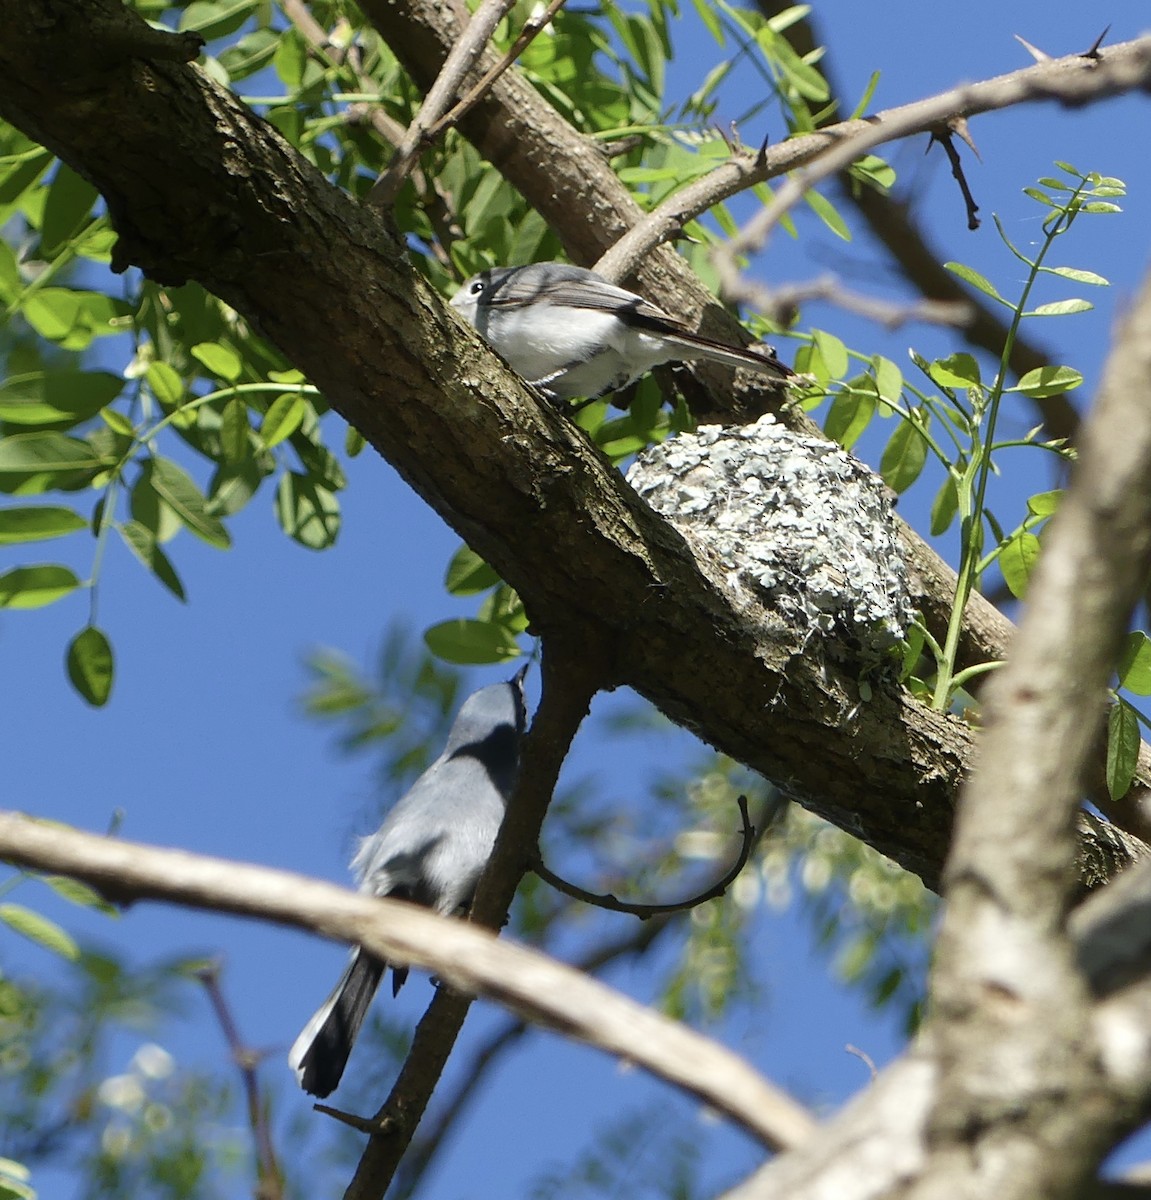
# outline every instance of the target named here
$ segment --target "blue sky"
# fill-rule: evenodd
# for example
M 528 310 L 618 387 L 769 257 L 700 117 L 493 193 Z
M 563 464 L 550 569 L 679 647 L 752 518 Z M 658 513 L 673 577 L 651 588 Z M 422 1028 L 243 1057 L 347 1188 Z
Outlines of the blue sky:
M 62 671 L 63 648 L 87 615 L 78 597 L 35 612 L 0 612 L 0 726 L 5 730 L 6 805 L 100 830 L 123 808 L 123 836 L 345 881 L 350 832 L 374 798 L 372 763 L 339 755 L 330 731 L 302 718 L 298 704 L 307 652 L 322 645 L 369 663 L 389 622 L 403 618 L 416 630 L 470 608 L 444 595 L 441 578 L 457 538 L 371 450 L 349 464 L 343 528 L 336 548 L 316 555 L 282 537 L 264 497 L 233 521 L 234 549 L 222 554 L 183 534 L 174 549 L 190 598 L 184 607 L 147 577 L 121 545 L 110 546 L 99 615 L 117 645 L 118 677 L 110 706 L 93 711 L 73 694 Z M 1035 324 L 1030 332 L 1087 375 L 1087 398 L 1105 354 L 1110 329 L 1146 266 L 1151 167 L 1145 154 L 1146 98 L 1114 102 L 1077 113 L 1042 104 L 980 118 L 971 126 L 983 163 L 966 156 L 970 181 L 986 220 L 978 233 L 967 233 L 960 199 L 938 150 L 924 158 L 922 137 L 888 152 L 945 256 L 973 265 L 1010 295 L 1020 272 L 997 238 L 990 215 L 996 211 L 1021 244 L 1039 234 L 1039 211 L 1021 192 L 1058 159 L 1127 179 L 1131 193 L 1122 216 L 1080 223 L 1062 260 L 1109 275 L 1115 287 L 1094 293 L 1095 313 Z M 852 101 L 876 67 L 883 72 L 873 107 L 885 107 L 1028 64 L 1015 32 L 1054 54 L 1085 48 L 1111 19 L 1113 42 L 1137 35 L 1145 18 L 1143 4 L 1117 3 L 1104 15 L 1065 3 L 967 4 L 960 17 L 910 0 L 869 5 L 829 0 L 817 6 L 839 79 Z M 667 1102 L 670 1092 L 590 1051 L 541 1034 L 515 1054 L 501 1082 L 451 1147 L 433 1185 L 444 1198 L 514 1195 L 625 1106 Z M 144 904 L 112 923 L 46 902 L 45 908 L 77 930 L 129 949 L 140 960 L 182 951 L 223 955 L 227 992 L 249 1043 L 273 1049 L 263 1078 L 283 1095 L 284 1119 L 309 1112 L 283 1063 L 283 1053 L 340 970 L 343 950 L 300 934 Z M 757 924 L 755 951 L 770 965 L 770 993 L 760 1026 L 738 1023 L 720 1031 L 778 1081 L 815 1104 L 837 1103 L 866 1083 L 866 1068 L 843 1047 L 852 1042 L 882 1064 L 900 1043 L 889 1017 L 875 1018 L 828 980 L 804 925 L 769 912 Z M 845 245 L 803 213 L 798 244 L 778 234 L 757 267 L 777 280 L 803 279 L 832 268 L 858 286 L 875 280 L 882 253 L 861 240 Z M 889 334 L 825 307 L 811 306 L 804 321 L 832 330 L 850 344 L 904 363 L 909 343 L 930 356 L 952 348 L 952 335 L 916 326 Z M 662 737 L 636 762 L 608 758 L 593 731 L 580 736 L 569 776 L 590 774 L 621 806 L 667 749 Z M 164 1031 L 163 1042 L 182 1062 L 225 1064 L 225 1050 L 205 1002 L 193 995 L 186 1020 Z M 669 90 L 695 86 L 717 57 L 688 7 Z M 755 1160 L 746 1142 L 701 1120 L 716 1180 Z M 9 969 L 51 970 L 48 955 L 5 934 Z M 1005 504 L 1052 484 L 1028 462 L 1005 482 Z M 934 489 L 920 486 L 900 503 L 903 514 L 918 526 Z M 614 982 L 644 996 L 649 972 L 643 964 L 616 973 Z M 399 1000 L 414 1021 L 430 993 L 417 979 Z M 730 102 L 732 113 L 745 106 L 756 81 L 741 76 Z M 508 673 L 497 668 L 473 675 L 477 686 Z M 1023 411 L 1009 417 L 1022 431 L 1035 422 Z M 31 886 L 12 898 L 38 904 Z M 4 550 L 4 568 L 27 557 Z M 237 1178 L 231 1195 L 247 1195 L 247 1182 Z M 122 1047 L 125 1066 L 136 1046 L 126 1038 Z M 692 753 L 685 734 L 675 753 Z

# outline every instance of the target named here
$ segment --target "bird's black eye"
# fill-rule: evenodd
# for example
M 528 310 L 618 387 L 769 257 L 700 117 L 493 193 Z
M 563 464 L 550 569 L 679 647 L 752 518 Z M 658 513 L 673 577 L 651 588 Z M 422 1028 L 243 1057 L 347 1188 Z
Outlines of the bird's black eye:
M 479 296 L 485 289 L 485 284 L 483 280 L 478 280 L 473 281 L 469 288 L 469 294 L 473 296 Z

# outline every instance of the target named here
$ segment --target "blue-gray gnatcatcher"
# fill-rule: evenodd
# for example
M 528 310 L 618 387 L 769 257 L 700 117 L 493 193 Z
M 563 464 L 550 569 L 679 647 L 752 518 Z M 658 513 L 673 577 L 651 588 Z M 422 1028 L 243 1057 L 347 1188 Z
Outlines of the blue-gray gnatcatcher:
M 469 904 L 492 850 L 518 770 L 519 746 L 525 723 L 523 684 L 526 667 L 508 682 L 484 687 L 466 699 L 451 728 L 444 750 L 390 811 L 375 834 L 363 839 L 351 865 L 361 892 L 411 901 L 446 916 Z M 334 990 L 304 1027 L 289 1052 L 289 1062 L 305 1092 L 324 1098 L 337 1087 L 362 1023 L 387 964 L 357 947 Z M 398 992 L 408 969 L 393 966 L 393 993 Z
M 555 399 L 593 398 L 620 389 L 662 363 L 706 359 L 783 378 L 794 373 L 765 346 L 765 353 L 725 345 L 696 333 L 638 295 L 611 284 L 593 271 L 560 263 L 546 262 L 515 268 L 492 268 L 470 278 L 449 301 L 522 378 Z

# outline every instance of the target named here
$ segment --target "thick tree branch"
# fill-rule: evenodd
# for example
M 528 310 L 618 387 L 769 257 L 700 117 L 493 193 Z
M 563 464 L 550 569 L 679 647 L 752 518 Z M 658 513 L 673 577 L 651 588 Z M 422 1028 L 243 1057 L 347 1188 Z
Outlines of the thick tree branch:
M 64 874 L 86 881 L 111 900 L 125 904 L 148 899 L 274 921 L 368 948 L 381 958 L 428 969 L 458 989 L 488 997 L 532 1021 L 636 1063 L 697 1096 L 743 1126 L 769 1148 L 802 1142 L 816 1126 L 806 1111 L 724 1047 L 560 963 L 467 922 L 444 918 L 409 903 L 372 898 L 287 872 L 92 835 L 10 812 L 0 812 L 0 859 L 32 869 Z
M 326 397 L 521 595 L 537 630 L 548 637 L 575 630 L 608 657 L 612 683 L 628 684 L 732 757 L 753 767 L 805 804 L 935 883 L 949 837 L 952 799 L 969 763 L 972 733 L 961 721 L 926 709 L 895 688 L 878 688 L 861 704 L 855 673 L 818 663 L 780 634 L 769 613 L 728 592 L 721 572 L 643 504 L 577 428 L 541 404 L 428 289 L 374 217 L 330 185 L 263 122 L 194 68 L 162 63 L 118 72 L 79 69 L 64 92 L 58 87 L 56 43 L 90 36 L 83 16 L 64 0 L 40 0 L 34 5 L 0 7 L 0 112 L 62 155 L 102 190 L 121 237 L 116 254 L 164 281 L 196 278 L 248 318 L 310 377 Z M 912 570 L 943 606 L 949 571 L 925 547 L 912 541 Z M 987 605 L 969 608 L 986 615 L 1003 642 L 1010 626 Z M 493 92 L 513 85 L 514 69 L 497 80 Z M 31 20 L 28 9 L 47 10 L 56 20 Z
M 513 69 L 499 80 L 475 111 L 461 122 L 461 132 L 516 186 L 556 231 L 573 260 L 586 265 L 596 261 L 645 216 L 594 143 L 576 131 Z M 445 0 L 363 0 L 362 5 L 418 85 L 429 87 L 459 31 L 453 9 Z M 664 246 L 639 263 L 634 274 L 643 291 L 667 309 L 699 322 L 702 331 L 729 341 L 742 336 L 742 328 L 710 295 L 680 257 Z M 905 550 L 911 567 L 913 599 L 938 637 L 945 631 L 956 584 L 955 572 L 915 532 L 904 526 Z M 1005 657 L 1012 624 L 982 596 L 973 595 L 968 602 L 960 651 L 961 667 Z M 725 419 L 754 415 L 778 405 L 778 395 L 751 379 L 737 379 L 734 390 L 729 373 L 706 374 L 710 407 L 695 405 L 697 415 L 718 411 Z M 768 150 L 777 174 L 814 158 L 836 140 L 833 136 L 814 134 Z M 1132 793 L 1122 802 L 1130 809 L 1151 807 L 1151 753 L 1145 749 Z M 1109 54 L 1136 55 L 1139 61 L 1151 51 L 1151 38 L 1109 50 Z M 788 410 L 781 418 L 803 432 L 819 432 L 806 416 Z M 745 166 L 729 163 L 719 169 L 743 178 Z M 1091 791 L 1099 801 L 1107 794 L 1100 781 Z M 1151 816 L 1137 827 L 1151 829 Z

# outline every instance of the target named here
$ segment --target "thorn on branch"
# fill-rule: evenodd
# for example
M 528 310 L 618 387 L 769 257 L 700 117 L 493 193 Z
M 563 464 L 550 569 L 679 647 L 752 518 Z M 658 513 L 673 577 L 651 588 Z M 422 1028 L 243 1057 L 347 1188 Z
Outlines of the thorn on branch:
M 1108 24 L 1088 50 L 1082 53 L 1081 57 L 1094 61 L 1098 61 L 1101 58 L 1100 49 L 1110 30 L 1110 24 Z
M 703 891 L 686 900 L 664 904 L 647 904 L 622 901 L 611 894 L 595 894 L 568 882 L 550 871 L 537 853 L 532 869 L 539 877 L 561 892 L 573 898 L 603 909 L 633 915 L 644 921 L 653 917 L 692 909 L 710 900 L 722 896 L 743 870 L 758 839 L 760 831 L 750 822 L 747 797 L 742 795 L 737 798 L 741 820 L 741 848 L 734 863 L 722 877 Z

